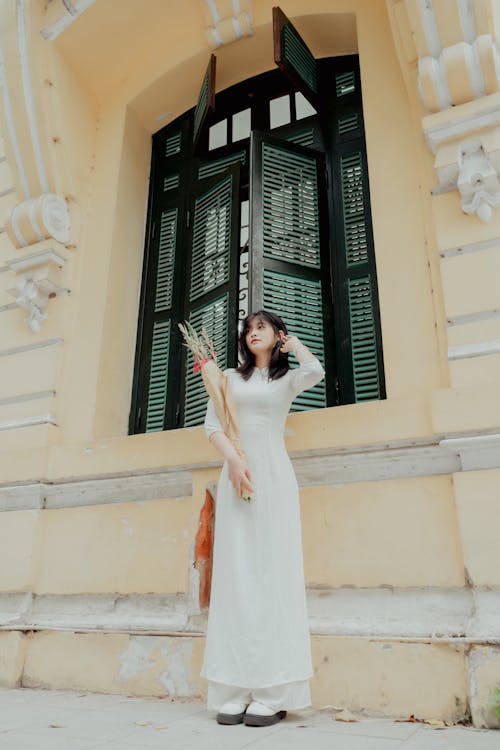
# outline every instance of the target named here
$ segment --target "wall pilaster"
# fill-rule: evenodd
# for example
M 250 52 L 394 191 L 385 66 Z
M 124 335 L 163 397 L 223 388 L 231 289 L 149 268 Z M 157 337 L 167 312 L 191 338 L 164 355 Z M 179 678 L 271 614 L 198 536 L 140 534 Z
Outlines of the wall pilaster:
M 481 596 L 481 587 L 498 585 L 496 540 L 499 530 L 494 507 L 497 497 L 500 438 L 500 210 L 500 47 L 498 41 L 500 10 L 499 0 L 386 0 L 394 39 L 412 108 L 434 159 L 433 183 L 428 185 L 439 259 L 446 319 L 449 385 L 430 394 L 434 432 L 445 436 L 440 445 L 458 456 L 469 474 L 453 473 L 455 504 L 460 532 L 467 586 L 478 602 Z M 488 647 L 472 646 L 467 655 L 470 706 L 475 726 L 499 726 L 490 699 L 500 681 L 500 648 L 493 643 Z

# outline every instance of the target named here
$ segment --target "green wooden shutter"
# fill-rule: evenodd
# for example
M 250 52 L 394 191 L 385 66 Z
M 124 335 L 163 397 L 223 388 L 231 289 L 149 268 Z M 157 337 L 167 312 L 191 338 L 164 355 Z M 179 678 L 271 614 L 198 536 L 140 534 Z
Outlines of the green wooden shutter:
M 185 197 L 189 182 L 189 159 L 191 152 L 191 135 L 189 118 L 183 117 L 153 137 L 153 155 L 150 186 L 149 209 L 139 318 L 135 368 L 129 429 L 131 433 L 160 431 L 176 425 L 177 400 L 174 395 L 179 355 L 179 344 L 176 328 L 182 302 L 181 294 L 183 270 L 182 252 L 185 241 L 186 203 Z
M 206 328 L 215 346 L 219 366 L 224 369 L 235 364 L 236 347 L 237 277 L 239 258 L 238 238 L 239 220 L 239 165 L 238 164 L 208 179 L 200 180 L 196 186 L 190 210 L 191 222 L 191 233 L 189 243 L 191 255 L 188 273 L 186 308 L 187 317 L 196 329 Z M 202 424 L 208 399 L 200 372 L 193 373 L 193 356 L 189 352 L 185 362 L 183 419 L 184 427 Z
M 203 80 L 197 103 L 194 111 L 193 142 L 196 148 L 202 129 L 202 128 L 209 111 L 214 111 L 215 107 L 215 85 L 216 63 L 216 56 L 212 54 L 205 74 Z
M 371 219 L 369 187 L 363 124 L 359 69 L 353 62 L 352 67 L 336 72 L 334 84 L 335 102 L 332 110 L 333 164 L 335 199 L 336 248 L 334 278 L 334 296 L 337 300 L 338 312 L 336 319 L 342 330 L 337 337 L 340 342 L 338 361 L 342 403 L 366 401 L 385 397 L 382 348 L 375 260 Z
M 267 309 L 282 316 L 290 331 L 298 336 L 326 366 L 325 357 L 330 351 L 329 329 L 327 268 L 328 249 L 324 234 L 323 181 L 324 168 L 322 155 L 309 149 L 259 133 L 253 132 L 251 140 L 250 210 L 250 310 Z M 320 384 L 298 396 L 292 408 L 299 410 L 327 406 L 326 384 L 324 379 Z M 292 366 L 297 364 L 293 357 L 289 359 Z
M 318 74 L 316 61 L 306 44 L 294 26 L 279 7 L 273 7 L 274 60 L 280 69 L 304 95 L 314 107 L 318 110 Z

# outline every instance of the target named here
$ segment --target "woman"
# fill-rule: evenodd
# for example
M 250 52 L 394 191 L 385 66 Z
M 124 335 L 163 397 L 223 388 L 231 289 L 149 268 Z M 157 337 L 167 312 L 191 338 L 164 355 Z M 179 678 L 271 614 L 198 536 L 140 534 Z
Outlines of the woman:
M 218 486 L 216 509 L 212 584 L 205 653 L 201 675 L 208 679 L 208 709 L 217 711 L 217 722 L 224 724 L 271 725 L 285 717 L 287 711 L 305 707 L 311 704 L 309 681 L 313 673 L 304 580 L 298 485 L 284 442 L 285 421 L 292 401 L 300 392 L 315 385 L 325 376 L 321 363 L 297 337 L 289 335 L 283 320 L 272 312 L 260 311 L 247 316 L 238 339 L 242 362 L 238 368 L 226 370 L 237 407 L 242 446 L 247 458 L 248 466 L 240 459 L 217 418 L 213 404 L 209 399 L 205 421 L 206 435 L 225 459 Z M 294 352 L 300 366 L 291 370 L 288 361 L 289 352 Z M 252 494 L 251 502 L 244 502 L 242 495 Z

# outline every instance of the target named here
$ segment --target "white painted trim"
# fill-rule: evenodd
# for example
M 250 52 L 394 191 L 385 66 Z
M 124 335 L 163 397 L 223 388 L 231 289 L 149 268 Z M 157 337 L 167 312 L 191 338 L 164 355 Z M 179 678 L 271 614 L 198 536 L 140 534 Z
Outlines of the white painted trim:
M 498 309 L 488 310 L 475 313 L 461 315 L 448 318 L 447 323 L 447 327 L 450 328 L 463 325 L 478 323 L 487 320 L 496 319 L 494 318 L 500 317 L 500 308 Z
M 238 39 L 239 39 L 243 38 L 244 34 L 238 19 L 236 17 L 232 17 L 232 23 L 235 34 L 237 38 Z
M 431 57 L 438 58 L 441 52 L 442 48 L 438 27 L 434 11 L 434 7 L 433 0 L 419 0 L 420 13 L 424 32 Z
M 483 108 L 481 113 L 470 114 L 459 117 L 454 117 L 452 121 L 447 122 L 437 125 L 426 126 L 424 121 L 423 129 L 427 143 L 432 152 L 436 153 L 441 145 L 449 140 L 462 136 L 468 135 L 470 132 L 500 124 L 500 107 L 497 100 L 491 106 Z M 485 100 L 489 99 L 485 96 Z
M 366 451 L 354 448 L 348 453 L 339 454 L 332 451 L 322 456 L 310 456 L 302 458 L 292 458 L 294 469 L 300 487 L 329 485 L 340 486 L 344 484 L 367 481 L 378 481 L 423 476 L 445 475 L 460 471 L 459 459 L 440 450 L 437 439 L 435 445 L 405 447 L 388 449 L 384 446 Z
M 474 96 L 476 99 L 480 99 L 486 95 L 486 87 L 482 70 L 477 46 L 467 44 L 465 52 L 465 56 L 467 68 L 469 75 Z
M 0 86 L 2 93 L 3 111 L 6 123 L 9 140 L 14 156 L 18 175 L 22 190 L 24 191 L 24 197 L 28 199 L 31 195 L 18 140 L 17 135 L 8 85 L 6 68 L 0 33 Z
M 21 247 L 26 247 L 28 243 L 25 238 L 21 231 L 17 221 L 17 213 L 19 209 L 22 204 L 17 204 L 12 211 L 10 215 L 10 223 L 15 236 L 18 243 Z
M 492 435 L 467 436 L 451 438 L 447 438 L 440 441 L 440 445 L 443 449 L 448 450 L 460 457 L 461 466 L 463 471 L 485 470 L 499 468 L 500 444 L 500 434 L 490 434 Z
M 446 71 L 444 51 L 437 60 L 436 73 L 436 88 L 440 104 L 442 111 L 452 106 L 453 102 L 450 90 L 449 89 Z
M 220 17 L 218 9 L 215 0 L 205 0 L 207 6 L 212 16 L 213 22 L 215 26 L 219 23 L 220 19 Z
M 474 11 L 471 0 L 457 0 L 460 22 L 460 24 L 464 38 L 467 43 L 472 44 L 477 36 L 477 32 L 474 14 Z
M 43 241 L 45 238 L 40 229 L 36 216 L 36 211 L 38 207 L 38 201 L 31 201 L 29 207 L 29 214 L 31 225 L 34 231 L 39 242 Z
M 21 428 L 46 424 L 50 424 L 57 425 L 56 417 L 52 414 L 48 413 L 48 414 L 11 420 L 0 421 L 0 431 L 4 431 Z
M 211 27 L 210 30 L 211 33 L 215 43 L 217 47 L 219 47 L 223 45 L 223 41 L 217 28 L 215 27 Z
M 500 643 L 500 588 L 416 587 L 407 588 L 389 587 L 372 588 L 348 587 L 331 588 L 308 586 L 307 591 L 307 605 L 311 635 L 366 638 L 399 642 L 424 641 L 448 643 Z M 33 630 L 96 631 L 184 635 L 202 635 L 206 634 L 207 614 L 200 613 L 197 603 L 190 593 L 164 594 L 108 594 L 36 595 L 29 592 L 0 593 L 0 630 Z
M 55 396 L 56 392 L 55 390 L 47 390 L 43 391 L 19 394 L 15 396 L 0 398 L 0 406 L 8 405 L 36 400 L 44 398 L 51 398 Z
M 60 344 L 64 343 L 64 339 L 61 337 L 55 337 L 53 338 L 35 342 L 17 347 L 7 348 L 9 349 L 0 350 L 0 357 L 9 356 L 13 356 L 25 352 Z
M 500 250 L 500 237 L 495 237 L 488 240 L 460 245 L 462 246 L 447 249 L 440 252 L 440 257 L 442 258 L 459 256 L 464 254 L 496 248 Z
M 78 11 L 76 7 L 71 1 L 72 0 L 63 0 L 63 3 L 68 12 L 72 15 L 77 15 Z
M 36 114 L 29 64 L 28 48 L 26 35 L 25 14 L 25 0 L 17 0 L 18 34 L 18 44 L 21 64 L 21 68 L 25 106 L 28 119 L 29 128 L 39 182 L 41 187 L 41 192 L 45 193 L 49 192 L 49 187 L 47 175 L 44 165 Z
M 174 470 L 150 474 L 142 472 L 134 475 L 106 476 L 97 479 L 55 482 L 40 481 L 21 485 L 8 485 L 0 486 L 0 511 L 50 509 L 126 503 L 139 503 L 167 499 L 181 502 L 186 498 L 191 498 L 193 490 L 191 470 Z
M 58 266 L 64 266 L 66 262 L 65 258 L 51 248 L 19 258 L 14 258 L 8 261 L 8 266 L 12 271 L 19 272 L 27 270 L 45 263 L 51 262 Z
M 56 38 L 67 28 L 88 8 L 96 1 L 94 0 L 76 0 L 78 1 L 71 6 L 76 10 L 76 13 L 68 10 L 61 15 L 54 23 L 47 27 L 41 29 L 40 33 L 43 39 L 47 41 L 52 41 Z
M 486 356 L 500 353 L 500 339 L 483 342 L 450 347 L 448 349 L 448 360 L 451 361 Z

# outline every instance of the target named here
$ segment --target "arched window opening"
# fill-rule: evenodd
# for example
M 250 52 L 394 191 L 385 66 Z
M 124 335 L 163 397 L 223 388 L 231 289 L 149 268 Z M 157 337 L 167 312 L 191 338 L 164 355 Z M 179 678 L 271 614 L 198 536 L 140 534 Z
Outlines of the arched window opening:
M 358 57 L 350 56 L 314 60 L 290 22 L 275 9 L 275 57 L 279 67 L 215 94 L 216 61 L 211 56 L 197 106 L 153 135 L 150 196 L 129 433 L 145 432 L 197 425 L 203 421 L 207 399 L 199 374 L 193 373 L 192 362 L 181 341 L 177 323 L 188 318 L 196 328 L 206 327 L 213 339 L 221 368 L 237 366 L 237 325 L 248 311 L 263 308 L 277 312 L 324 363 L 326 379 L 296 399 L 291 410 L 302 410 L 385 398 L 381 336 Z

